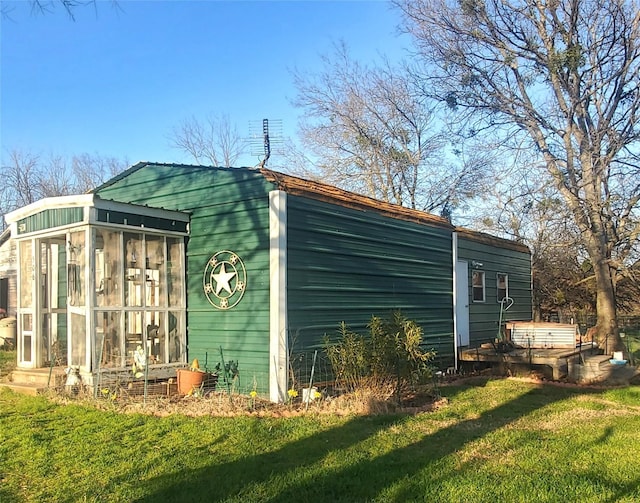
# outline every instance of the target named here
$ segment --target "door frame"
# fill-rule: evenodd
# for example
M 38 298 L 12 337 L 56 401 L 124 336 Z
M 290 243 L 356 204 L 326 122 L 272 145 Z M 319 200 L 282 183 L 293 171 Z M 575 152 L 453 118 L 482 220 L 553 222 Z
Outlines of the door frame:
M 454 306 L 454 324 L 456 349 L 470 344 L 470 319 L 469 308 L 470 304 L 469 295 L 469 265 L 467 261 L 463 260 L 456 260 L 455 267 Z
M 39 246 L 38 261 L 38 276 L 39 294 L 37 314 L 38 318 L 38 327 L 41 332 L 39 336 L 40 343 L 37 356 L 37 365 L 42 366 L 46 363 L 51 366 L 53 356 L 54 334 L 57 342 L 62 337 L 65 342 L 65 354 L 58 353 L 55 363 L 59 361 L 63 364 L 67 362 L 68 356 L 68 336 L 67 276 L 67 242 L 68 238 L 67 233 L 40 238 L 36 240 Z M 58 333 L 58 316 L 64 316 L 66 320 L 62 332 Z M 63 297 L 64 303 L 59 306 L 58 301 Z M 59 263 L 63 259 L 63 266 Z M 46 275 L 42 275 L 43 268 Z
M 16 342 L 17 350 L 17 364 L 18 368 L 36 368 L 37 364 L 37 327 L 38 319 L 36 315 L 36 301 L 35 296 L 37 295 L 35 274 L 36 270 L 36 240 L 32 237 L 31 239 L 18 241 L 16 246 L 17 268 L 17 302 L 16 306 L 17 320 Z M 31 269 L 29 272 L 32 277 L 28 287 L 31 291 L 30 305 L 24 307 L 22 303 L 23 295 L 23 278 L 24 272 L 22 266 L 22 262 L 24 261 L 22 245 L 28 243 L 30 250 L 30 255 L 29 260 L 31 264 Z M 25 322 L 30 318 L 30 323 Z
M 62 292 L 65 300 L 64 307 L 52 307 L 53 295 L 57 298 L 60 293 L 60 280 L 58 266 L 52 263 L 51 246 L 53 244 L 62 249 L 66 260 L 66 244 L 68 237 L 66 232 L 33 237 L 18 242 L 17 251 L 18 264 L 22 263 L 23 259 L 20 247 L 20 242 L 30 242 L 31 254 L 31 306 L 24 307 L 21 300 L 23 286 L 22 279 L 23 272 L 22 267 L 18 266 L 17 277 L 17 292 L 18 296 L 16 341 L 17 345 L 17 364 L 19 368 L 41 368 L 50 356 L 51 348 L 51 335 L 52 321 L 57 317 L 53 315 L 67 314 L 66 292 Z M 31 319 L 29 330 L 25 328 L 28 315 Z M 45 257 L 42 256 L 42 244 L 47 245 Z M 65 336 L 69 347 L 68 323 Z M 45 316 L 49 318 L 49 324 L 44 323 Z M 64 356 L 63 360 L 68 360 L 68 354 L 58 356 Z M 66 275 L 66 263 L 62 273 Z M 46 270 L 44 276 L 42 272 L 43 265 Z

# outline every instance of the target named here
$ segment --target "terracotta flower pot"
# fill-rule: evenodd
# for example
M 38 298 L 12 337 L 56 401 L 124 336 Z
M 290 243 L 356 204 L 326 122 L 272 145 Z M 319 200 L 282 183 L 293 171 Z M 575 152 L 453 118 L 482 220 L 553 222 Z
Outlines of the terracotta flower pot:
M 199 388 L 202 384 L 206 373 L 198 371 L 193 371 L 189 369 L 177 369 L 177 379 L 178 393 L 184 395 L 189 394 L 195 388 Z

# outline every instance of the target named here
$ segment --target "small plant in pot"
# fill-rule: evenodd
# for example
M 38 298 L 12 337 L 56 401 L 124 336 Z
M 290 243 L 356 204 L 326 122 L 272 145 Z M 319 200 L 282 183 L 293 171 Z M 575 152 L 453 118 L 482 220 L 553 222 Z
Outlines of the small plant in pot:
M 193 390 L 201 387 L 206 376 L 205 372 L 201 371 L 198 360 L 195 358 L 188 369 L 177 369 L 177 374 L 178 392 L 183 395 L 189 395 L 193 394 Z

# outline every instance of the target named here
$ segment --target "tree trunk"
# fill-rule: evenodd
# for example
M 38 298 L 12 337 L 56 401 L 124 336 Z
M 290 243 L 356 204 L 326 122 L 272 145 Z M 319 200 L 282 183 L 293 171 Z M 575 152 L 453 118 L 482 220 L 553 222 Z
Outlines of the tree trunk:
M 617 319 L 615 293 L 610 268 L 607 261 L 603 260 L 599 260 L 593 264 L 596 283 L 596 307 L 597 313 L 596 332 L 595 336 L 600 347 L 604 350 L 605 354 L 610 354 L 614 351 L 620 351 L 624 350 L 624 345 L 620 337 L 618 328 Z

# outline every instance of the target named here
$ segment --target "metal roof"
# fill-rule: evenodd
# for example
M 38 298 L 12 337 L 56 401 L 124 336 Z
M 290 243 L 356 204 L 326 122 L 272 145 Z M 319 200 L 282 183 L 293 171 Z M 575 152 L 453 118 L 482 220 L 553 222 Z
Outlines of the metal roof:
M 230 168 L 183 164 L 151 162 L 143 161 L 136 164 L 92 191 L 95 192 L 124 178 L 133 172 L 147 166 L 165 166 L 196 169 L 206 168 L 221 171 L 246 171 L 259 173 L 268 181 L 289 194 L 303 196 L 345 207 L 374 212 L 392 218 L 451 229 L 464 238 L 491 245 L 523 252 L 530 253 L 529 248 L 522 243 L 461 227 L 456 227 L 445 218 L 422 211 L 379 200 L 348 191 L 325 183 L 278 172 L 267 168 L 251 167 Z
M 453 225 L 445 218 L 425 212 L 386 202 L 351 192 L 320 182 L 304 179 L 291 175 L 287 175 L 264 168 L 258 169 L 267 180 L 277 185 L 280 190 L 296 195 L 301 195 L 351 208 L 369 211 L 374 211 L 388 217 L 428 224 L 453 229 Z

